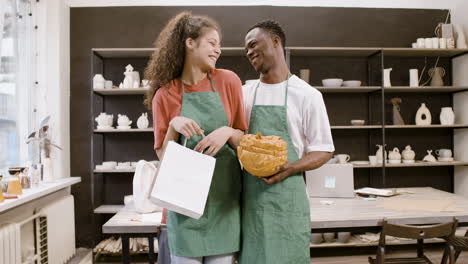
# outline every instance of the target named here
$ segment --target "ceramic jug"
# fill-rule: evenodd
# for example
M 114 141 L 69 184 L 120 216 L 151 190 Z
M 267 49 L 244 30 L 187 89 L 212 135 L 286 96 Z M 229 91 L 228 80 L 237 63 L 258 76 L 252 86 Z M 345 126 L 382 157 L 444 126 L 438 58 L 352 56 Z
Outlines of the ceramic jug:
M 426 106 L 425 103 L 422 103 L 416 114 L 415 121 L 416 125 L 430 125 L 432 121 L 431 116 L 431 114 L 429 110 Z
M 428 72 L 428 73 L 431 77 L 430 87 L 431 86 L 443 86 L 444 84 L 442 77 L 445 75 L 445 69 L 441 67 L 436 67 L 434 68 L 430 68 Z
M 452 107 L 443 107 L 441 108 L 440 117 L 440 123 L 443 125 L 453 125 L 455 120 L 455 115 L 452 109 Z
M 378 163 L 382 163 L 383 159 L 382 159 L 384 154 L 384 159 L 387 159 L 387 153 L 384 149 L 382 145 L 377 144 L 378 150 L 376 152 L 377 161 Z

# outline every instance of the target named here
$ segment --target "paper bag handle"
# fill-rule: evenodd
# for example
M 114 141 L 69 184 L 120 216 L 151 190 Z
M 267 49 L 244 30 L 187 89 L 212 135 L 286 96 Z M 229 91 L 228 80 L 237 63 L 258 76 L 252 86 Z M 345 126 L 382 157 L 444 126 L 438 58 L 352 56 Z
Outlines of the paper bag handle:
M 187 138 L 185 136 L 184 141 L 184 142 L 183 146 L 186 147 L 187 142 Z M 203 134 L 202 132 L 202 138 L 206 137 L 205 136 L 204 132 Z M 203 155 L 204 150 L 201 152 Z

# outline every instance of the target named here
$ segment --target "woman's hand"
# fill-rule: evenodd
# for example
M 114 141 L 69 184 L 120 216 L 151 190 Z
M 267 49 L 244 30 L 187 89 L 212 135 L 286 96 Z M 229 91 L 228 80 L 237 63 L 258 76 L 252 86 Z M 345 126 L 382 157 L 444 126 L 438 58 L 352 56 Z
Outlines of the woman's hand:
M 234 131 L 234 129 L 230 127 L 225 126 L 215 130 L 211 133 L 205 137 L 195 146 L 194 150 L 197 151 L 202 152 L 200 151 L 207 150 L 203 153 L 211 156 L 215 156 L 217 153 L 229 139 L 232 135 Z
M 177 116 L 171 120 L 169 124 L 174 130 L 183 135 L 184 135 L 184 137 L 188 139 L 192 136 L 197 135 L 202 135 L 204 132 L 200 127 L 194 120 L 181 116 Z

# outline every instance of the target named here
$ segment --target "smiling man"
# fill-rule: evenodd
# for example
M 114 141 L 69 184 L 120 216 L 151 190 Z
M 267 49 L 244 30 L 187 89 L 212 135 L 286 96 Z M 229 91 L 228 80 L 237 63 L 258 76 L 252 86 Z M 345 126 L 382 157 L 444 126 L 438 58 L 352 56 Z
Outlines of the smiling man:
M 245 47 L 248 59 L 260 76 L 259 80 L 250 82 L 243 87 L 246 118 L 249 122 L 249 134 L 260 132 L 264 135 L 272 135 L 281 136 L 288 144 L 288 163 L 281 167 L 279 173 L 268 178 L 256 178 L 245 171 L 243 182 L 242 244 L 239 264 L 310 264 L 309 242 L 310 238 L 310 215 L 305 183 L 302 176 L 304 171 L 319 168 L 331 158 L 334 148 L 328 117 L 321 93 L 296 76 L 290 74 L 285 58 L 284 51 L 286 36 L 280 25 L 274 21 L 263 21 L 250 28 L 245 38 Z

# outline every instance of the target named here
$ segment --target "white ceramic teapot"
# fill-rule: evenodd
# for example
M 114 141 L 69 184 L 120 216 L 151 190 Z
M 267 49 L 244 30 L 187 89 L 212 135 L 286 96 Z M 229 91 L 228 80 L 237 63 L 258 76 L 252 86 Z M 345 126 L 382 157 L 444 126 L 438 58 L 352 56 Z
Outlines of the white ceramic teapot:
M 142 113 L 142 115 L 138 118 L 137 123 L 137 127 L 140 129 L 144 129 L 148 128 L 149 124 L 148 118 L 147 117 L 147 113 Z
M 111 129 L 113 124 L 113 115 L 109 115 L 103 112 L 101 112 L 99 116 L 95 118 L 95 121 L 98 123 L 97 128 L 98 129 Z
M 130 129 L 130 125 L 132 124 L 132 121 L 125 115 L 118 114 L 118 121 L 117 119 L 118 127 L 116 128 L 121 129 Z
M 396 146 L 392 151 L 390 151 L 388 155 L 389 159 L 389 163 L 401 163 L 401 155 L 399 150 Z
M 415 155 L 415 153 L 412 149 L 410 145 L 407 145 L 403 151 L 402 150 L 403 163 L 414 163 Z

